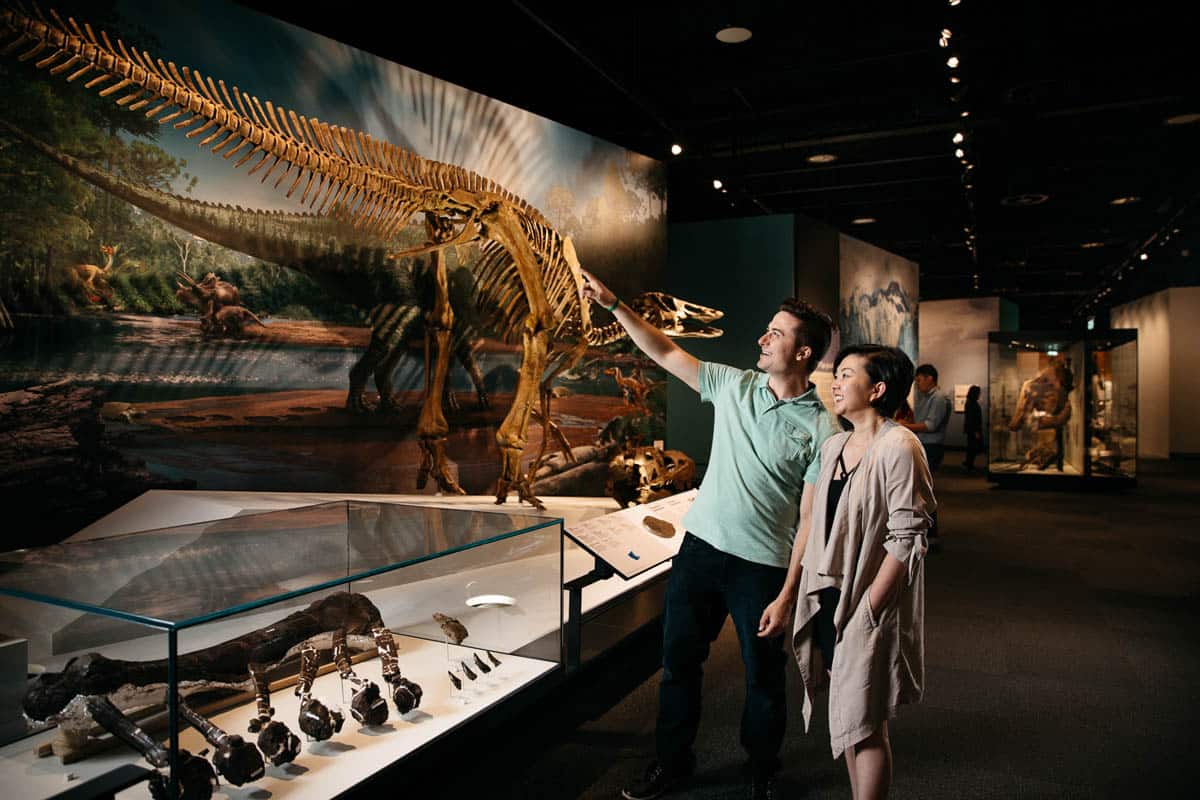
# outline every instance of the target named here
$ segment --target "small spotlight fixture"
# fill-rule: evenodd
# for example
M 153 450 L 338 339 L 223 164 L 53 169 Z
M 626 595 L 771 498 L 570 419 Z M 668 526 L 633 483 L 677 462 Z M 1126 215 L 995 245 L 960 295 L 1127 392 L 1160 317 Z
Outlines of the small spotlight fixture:
M 960 115 L 962 118 L 966 118 L 970 116 L 970 111 L 968 110 L 963 110 Z
M 676 143 L 671 145 L 670 151 L 673 155 L 677 156 L 682 154 L 683 150 L 682 145 Z
M 965 139 L 965 135 L 961 132 L 956 132 L 952 140 L 954 144 L 961 144 Z
M 719 190 L 723 188 L 723 182 L 719 179 L 713 179 L 712 184 L 714 189 Z
M 1110 205 L 1117 206 L 1121 206 L 1136 203 L 1140 201 L 1142 197 L 1136 196 L 1124 196 L 1118 197 L 1110 201 Z
M 720 30 L 716 33 L 716 37 L 720 42 L 728 44 L 737 44 L 742 43 L 750 39 L 753 35 L 751 30 L 747 28 L 738 26 L 728 26 Z
M 957 68 L 960 64 L 960 59 L 956 56 L 951 56 L 946 63 L 949 68 L 953 69 Z
M 1146 261 L 1149 260 L 1149 255 L 1144 252 L 1139 255 L 1139 259 L 1142 261 Z
M 939 40 L 939 46 L 943 48 L 947 48 L 953 35 L 952 31 L 947 28 L 943 28 Z
M 951 75 L 949 79 L 951 84 L 957 84 L 961 83 L 961 78 L 956 75 Z
M 962 159 L 965 157 L 965 151 L 961 148 L 957 148 L 954 153 L 957 158 Z
M 955 7 L 959 5 L 961 1 L 962 0 L 949 0 L 949 6 L 951 7 Z
M 1083 249 L 1092 249 L 1099 248 L 1104 246 L 1104 242 L 1096 241 L 1091 241 L 1089 242 L 1084 242 L 1079 246 Z
M 851 224 L 856 225 L 863 225 L 872 224 L 878 221 L 876 218 L 867 216 L 862 217 L 858 217 L 851 220 Z
M 836 154 L 828 153 L 819 153 L 808 156 L 806 159 L 809 163 L 816 164 L 826 164 L 834 162 L 838 160 L 838 156 Z

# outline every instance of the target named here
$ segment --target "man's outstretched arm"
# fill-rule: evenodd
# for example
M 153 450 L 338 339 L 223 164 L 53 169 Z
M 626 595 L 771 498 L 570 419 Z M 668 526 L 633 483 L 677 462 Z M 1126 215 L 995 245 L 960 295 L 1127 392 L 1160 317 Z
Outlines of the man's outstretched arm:
M 580 270 L 585 281 L 581 291 L 582 298 L 593 300 L 607 309 L 618 303 L 612 313 L 625 329 L 635 345 L 657 364 L 695 390 L 699 392 L 699 360 L 682 349 L 663 333 L 618 300 L 613 292 L 586 270 Z

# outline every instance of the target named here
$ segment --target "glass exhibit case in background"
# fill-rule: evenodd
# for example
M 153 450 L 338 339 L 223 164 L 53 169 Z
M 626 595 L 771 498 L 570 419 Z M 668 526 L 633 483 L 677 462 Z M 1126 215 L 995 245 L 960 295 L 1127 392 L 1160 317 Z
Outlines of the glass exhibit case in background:
M 1001 484 L 1021 483 L 1075 488 L 1093 481 L 1132 485 L 1136 479 L 1137 437 L 1137 332 L 1133 330 L 1076 332 L 994 332 L 989 335 L 989 362 L 988 479 Z
M 8 797 L 47 797 L 132 763 L 156 767 L 161 776 L 183 772 L 179 754 L 208 752 L 219 781 L 278 797 L 332 798 L 558 670 L 562 655 L 562 520 L 516 514 L 355 501 L 340 501 L 0 554 L 0 775 Z M 282 722 L 297 738 L 290 761 L 272 762 L 268 746 L 257 735 L 270 722 Z M 207 739 L 181 719 L 173 732 L 168 698 L 174 696 L 217 726 Z M 143 736 L 143 756 L 92 723 L 100 717 Z M 234 734 L 243 740 L 239 757 L 229 755 Z M 145 797 L 145 785 L 129 790 Z

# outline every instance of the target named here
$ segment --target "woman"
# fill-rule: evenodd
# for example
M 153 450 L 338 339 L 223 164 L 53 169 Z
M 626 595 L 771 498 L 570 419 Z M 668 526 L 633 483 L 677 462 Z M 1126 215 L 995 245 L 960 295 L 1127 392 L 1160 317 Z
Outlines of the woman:
M 892 764 L 887 722 L 903 703 L 919 702 L 923 692 L 923 559 L 930 516 L 936 507 L 923 448 L 915 435 L 891 419 L 910 389 L 915 371 L 911 360 L 897 348 L 861 344 L 843 349 L 835 361 L 833 389 L 834 411 L 853 426 L 853 431 L 832 436 L 822 445 L 821 464 L 807 541 L 796 544 L 804 548 L 793 635 L 794 648 L 805 687 L 804 720 L 810 724 L 813 693 L 829 677 L 829 716 L 833 758 L 845 754 L 854 800 L 885 798 L 890 785 Z
M 983 436 L 982 411 L 979 401 L 981 390 L 979 386 L 973 384 L 969 389 L 965 399 L 964 414 L 964 431 L 967 441 L 967 447 L 964 462 L 965 469 L 969 472 L 974 470 L 974 460 L 983 450 Z

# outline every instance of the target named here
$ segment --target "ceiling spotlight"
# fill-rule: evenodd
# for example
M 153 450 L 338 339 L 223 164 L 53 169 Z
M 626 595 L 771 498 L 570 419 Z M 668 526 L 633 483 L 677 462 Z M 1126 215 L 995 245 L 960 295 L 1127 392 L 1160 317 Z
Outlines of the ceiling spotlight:
M 677 156 L 683 153 L 683 148 L 681 144 L 676 143 L 671 145 L 670 151 L 673 155 Z
M 954 152 L 955 156 L 960 159 L 963 159 L 965 155 L 965 151 L 961 148 L 957 148 Z
M 1170 117 L 1165 120 L 1165 124 L 1170 125 L 1180 125 L 1191 124 L 1200 121 L 1200 113 L 1186 113 Z
M 809 163 L 818 164 L 827 164 L 838 160 L 838 156 L 831 153 L 819 153 L 808 156 L 806 159 Z
M 1139 259 L 1143 261 L 1147 261 L 1149 259 L 1149 255 L 1148 254 L 1143 252 L 1139 255 Z
M 713 179 L 712 184 L 714 189 L 719 190 L 723 188 L 723 182 L 719 179 Z
M 959 5 L 961 1 L 962 0 L 949 0 L 949 6 L 954 7 Z
M 1121 196 L 1113 199 L 1109 205 L 1118 206 L 1135 203 L 1141 200 L 1141 196 Z
M 967 190 L 973 189 L 973 184 L 969 183 L 968 183 L 964 185 Z
M 716 38 L 723 43 L 732 44 L 736 44 L 744 42 L 750 39 L 753 35 L 751 30 L 747 28 L 738 26 L 729 26 L 719 30 L 716 34 Z
M 1104 246 L 1104 242 L 1096 241 L 1081 243 L 1080 247 L 1083 249 L 1092 249 L 1099 248 Z
M 859 217 L 851 220 L 851 224 L 856 225 L 863 225 L 872 224 L 878 221 L 873 217 Z
M 956 56 L 951 56 L 946 63 L 949 68 L 953 69 L 958 67 L 960 63 L 960 59 Z
M 939 40 L 939 45 L 944 48 L 948 47 L 953 34 L 951 30 L 947 28 L 943 28 Z
M 951 84 L 959 84 L 962 80 L 956 75 L 951 75 L 949 79 Z
M 1049 200 L 1049 195 L 1042 193 L 1027 193 L 1005 197 L 1000 201 L 1001 205 L 1009 207 L 1023 207 L 1043 204 Z
M 965 169 L 970 170 L 974 169 L 975 165 L 971 163 L 968 163 L 965 165 Z
M 962 118 L 966 118 L 970 116 L 970 111 L 968 110 L 963 110 L 960 115 Z
M 965 137 L 962 132 L 956 132 L 952 140 L 956 144 L 960 144 L 964 141 Z

